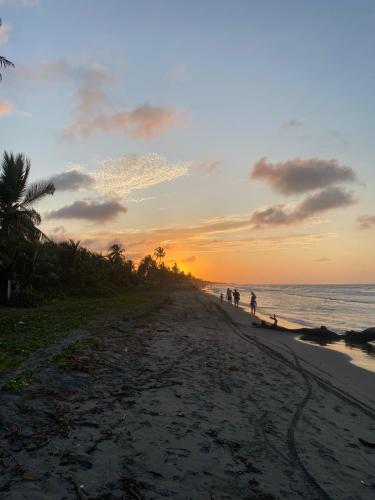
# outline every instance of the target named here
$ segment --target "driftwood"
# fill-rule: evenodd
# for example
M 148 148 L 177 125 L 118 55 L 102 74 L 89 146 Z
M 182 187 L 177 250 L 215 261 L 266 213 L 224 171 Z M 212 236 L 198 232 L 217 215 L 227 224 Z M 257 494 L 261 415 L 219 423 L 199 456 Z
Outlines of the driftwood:
M 353 343 L 363 343 L 373 341 L 375 341 L 375 327 L 373 327 L 364 330 L 360 332 L 354 331 L 347 331 L 344 338 L 349 341 Z
M 324 340 L 344 340 L 351 343 L 363 343 L 375 341 L 375 327 L 369 328 L 359 332 L 357 331 L 348 331 L 343 335 L 341 335 L 328 329 L 323 325 L 319 328 L 300 328 L 292 329 L 280 326 L 276 324 L 271 324 L 263 320 L 262 320 L 260 324 L 256 323 L 252 325 L 262 328 L 272 329 L 278 331 L 304 335 L 305 338 L 311 337 L 312 338 L 318 338 Z M 272 316 L 270 319 L 274 319 Z

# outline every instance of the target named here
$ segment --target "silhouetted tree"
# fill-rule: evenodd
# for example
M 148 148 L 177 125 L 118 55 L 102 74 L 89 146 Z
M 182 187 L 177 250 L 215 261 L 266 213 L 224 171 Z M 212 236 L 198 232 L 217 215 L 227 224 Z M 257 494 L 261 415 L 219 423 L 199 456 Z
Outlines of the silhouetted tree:
M 15 155 L 5 152 L 0 172 L 0 241 L 18 241 L 21 239 L 26 239 L 32 241 L 48 240 L 45 234 L 36 227 L 41 223 L 41 218 L 38 212 L 31 207 L 47 195 L 53 195 L 55 188 L 52 182 L 43 182 L 27 185 L 30 169 L 30 161 L 21 154 Z
M 154 255 L 156 258 L 159 264 L 159 268 L 160 267 L 163 259 L 165 257 L 166 253 L 163 247 L 159 246 L 154 251 Z

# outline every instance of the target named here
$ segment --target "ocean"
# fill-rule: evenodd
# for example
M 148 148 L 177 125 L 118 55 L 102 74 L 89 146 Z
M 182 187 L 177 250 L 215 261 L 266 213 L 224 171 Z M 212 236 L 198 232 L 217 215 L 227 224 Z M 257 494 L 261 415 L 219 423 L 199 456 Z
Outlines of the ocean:
M 279 319 L 280 324 L 297 327 L 319 327 L 323 325 L 329 329 L 341 333 L 350 330 L 361 330 L 371 327 L 375 327 L 375 285 L 255 285 L 213 284 L 208 287 L 209 292 L 218 295 L 223 291 L 224 295 L 228 286 L 232 289 L 237 288 L 241 295 L 240 305 L 245 308 L 249 308 L 250 293 L 253 289 L 257 297 L 257 311 L 263 316 L 269 316 L 275 314 Z
M 250 292 L 254 291 L 257 297 L 257 315 L 262 319 L 269 320 L 269 316 L 276 314 L 280 325 L 291 328 L 324 326 L 338 333 L 343 333 L 348 330 L 360 331 L 370 327 L 375 327 L 375 285 L 248 285 L 226 284 L 212 284 L 205 288 L 207 292 L 219 297 L 221 292 L 225 295 L 227 287 L 236 288 L 241 293 L 240 306 L 249 312 Z M 334 342 L 321 342 L 314 340 L 304 340 L 299 335 L 296 340 L 337 351 L 347 355 L 350 362 L 361 368 L 375 372 L 375 342 L 359 345 L 351 345 L 342 340 Z

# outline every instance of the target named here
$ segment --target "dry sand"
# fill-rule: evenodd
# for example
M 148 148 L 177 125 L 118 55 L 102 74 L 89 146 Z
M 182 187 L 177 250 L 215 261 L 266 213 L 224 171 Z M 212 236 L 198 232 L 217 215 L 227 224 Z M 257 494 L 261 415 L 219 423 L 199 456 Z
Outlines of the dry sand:
M 375 449 L 364 446 L 358 440 L 375 441 L 374 374 L 349 364 L 343 355 L 296 342 L 292 336 L 251 327 L 252 318 L 245 313 L 217 303 L 215 298 L 194 291 L 174 294 L 171 302 L 163 306 L 160 311 L 114 321 L 103 334 L 87 338 L 72 358 L 70 371 L 62 371 L 54 363 L 41 367 L 29 387 L 21 391 L 0 393 L 0 498 L 16 500 L 71 499 L 239 499 L 303 498 L 372 499 L 375 494 Z

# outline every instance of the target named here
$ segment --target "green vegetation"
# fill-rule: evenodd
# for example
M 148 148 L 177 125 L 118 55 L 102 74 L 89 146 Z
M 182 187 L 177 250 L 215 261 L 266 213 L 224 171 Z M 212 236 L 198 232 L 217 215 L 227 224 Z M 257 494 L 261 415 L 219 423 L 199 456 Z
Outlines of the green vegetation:
M 5 153 L 0 170 L 0 304 L 23 309 L 18 311 L 9 307 L 0 311 L 0 373 L 16 367 L 34 351 L 52 344 L 60 337 L 72 330 L 87 327 L 90 320 L 113 313 L 130 311 L 152 299 L 144 290 L 157 287 L 158 292 L 171 286 L 194 285 L 200 283 L 194 277 L 179 270 L 176 263 L 171 269 L 162 262 L 166 251 L 160 246 L 154 252 L 156 261 L 150 254 L 140 260 L 138 266 L 126 257 L 124 248 L 119 243 L 111 244 L 106 255 L 82 247 L 79 241 L 68 240 L 56 242 L 50 240 L 38 227 L 42 219 L 33 206 L 40 200 L 54 194 L 55 188 L 51 181 L 29 184 L 30 162 L 24 155 Z M 21 388 L 27 383 L 28 374 L 7 381 L 6 387 Z
M 10 309 L 1 309 L 0 324 L 0 373 L 16 367 L 34 351 L 52 344 L 59 338 L 73 330 L 87 327 L 91 320 L 118 313 L 127 313 L 133 311 L 142 304 L 150 303 L 153 299 L 151 295 L 141 291 L 123 291 L 107 297 L 86 298 L 82 297 L 60 299 L 40 308 L 17 312 Z
M 32 369 L 28 369 L 23 372 L 18 376 L 14 378 L 9 378 L 5 381 L 3 385 L 2 390 L 8 390 L 6 391 L 15 390 L 20 390 L 28 386 L 34 374 L 34 372 Z

